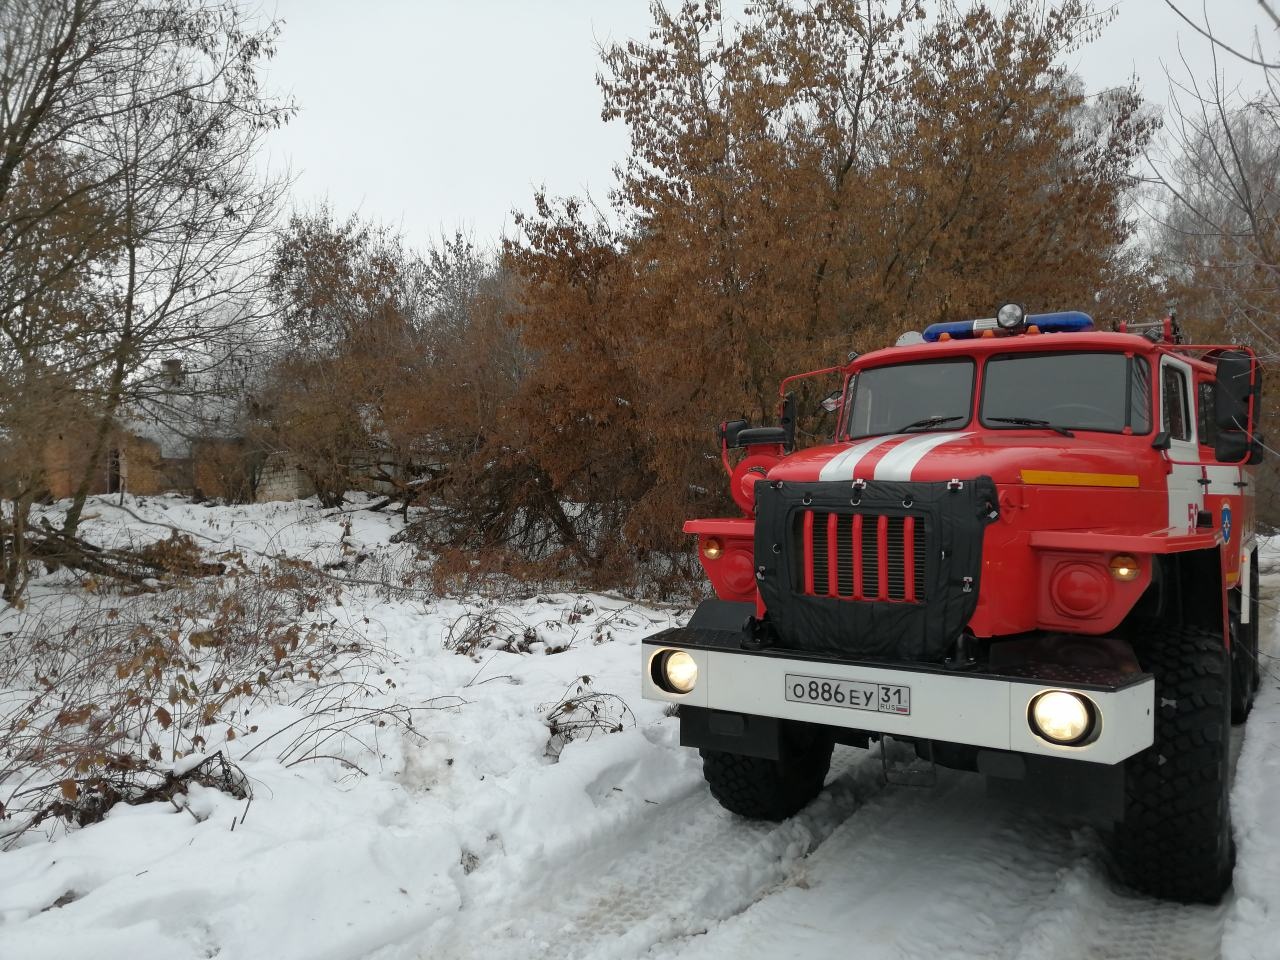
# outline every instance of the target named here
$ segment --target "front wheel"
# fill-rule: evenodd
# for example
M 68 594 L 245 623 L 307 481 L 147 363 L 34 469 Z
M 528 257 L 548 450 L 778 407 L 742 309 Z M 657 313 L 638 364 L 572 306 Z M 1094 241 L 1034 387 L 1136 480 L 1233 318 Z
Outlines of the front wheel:
M 1200 628 L 1155 625 L 1134 643 L 1140 662 L 1155 678 L 1155 728 L 1153 745 L 1126 762 L 1126 813 L 1113 835 L 1113 853 L 1122 878 L 1136 888 L 1150 895 L 1185 902 L 1218 902 L 1230 885 L 1234 859 L 1229 810 L 1229 757 L 1231 701 L 1231 669 L 1221 636 Z
M 823 787 L 829 769 L 833 747 L 831 739 L 824 735 L 815 735 L 785 738 L 777 760 L 704 749 L 700 751 L 703 762 L 703 773 L 716 800 L 729 811 L 751 819 L 778 821 L 794 815 L 816 797 Z

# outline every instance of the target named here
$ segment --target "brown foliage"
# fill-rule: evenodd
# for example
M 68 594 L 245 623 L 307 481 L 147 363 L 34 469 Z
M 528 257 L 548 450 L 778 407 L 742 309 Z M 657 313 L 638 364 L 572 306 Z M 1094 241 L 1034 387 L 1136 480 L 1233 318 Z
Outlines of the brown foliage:
M 1075 0 L 1046 9 L 1039 3 L 1014 2 L 1000 15 L 983 6 L 926 20 L 915 2 L 867 7 L 847 0 L 811 6 L 764 0 L 734 35 L 723 26 L 718 3 L 685 3 L 672 13 L 655 4 L 652 40 L 609 47 L 604 53 L 604 117 L 627 123 L 632 147 L 614 203 L 617 228 L 585 202 L 536 196 L 534 210 L 517 218 L 522 236 L 506 246 L 507 262 L 522 282 L 515 322 L 535 362 L 475 459 L 484 467 L 455 474 L 464 492 L 506 483 L 507 506 L 473 534 L 471 545 L 512 544 L 512 526 L 536 526 L 547 554 L 607 581 L 680 550 L 682 517 L 724 507 L 709 428 L 727 415 L 771 419 L 781 374 L 842 361 L 846 350 L 880 345 L 907 327 L 989 313 L 998 301 L 1016 297 L 1036 310 L 1101 305 L 1121 310 L 1147 294 L 1120 251 L 1132 229 L 1122 213 L 1132 165 L 1154 127 L 1131 88 L 1087 100 L 1078 81 L 1055 64 L 1062 54 L 1088 41 L 1104 22 Z
M 324 505 L 338 506 L 347 490 L 362 486 L 369 467 L 382 469 L 387 478 L 404 481 L 414 459 L 412 446 L 423 433 L 413 414 L 419 406 L 405 392 L 422 379 L 421 368 L 426 359 L 426 340 L 413 328 L 418 277 L 417 264 L 394 235 L 353 218 L 337 223 L 327 209 L 294 217 L 281 236 L 274 251 L 271 289 L 288 342 L 288 351 L 277 365 L 262 399 L 263 427 L 256 439 L 269 450 L 281 452 L 308 477 Z
M 497 266 L 482 263 L 455 246 L 421 261 L 356 222 L 295 225 L 278 258 L 277 285 L 299 348 L 274 404 L 278 444 L 315 450 L 327 503 L 364 479 L 350 469 L 353 450 L 372 446 L 398 464 L 396 496 L 422 509 L 410 532 L 435 552 L 441 582 L 470 583 L 491 573 L 656 590 L 686 589 L 692 564 L 680 531 L 682 518 L 727 508 L 710 428 L 723 417 L 773 418 L 781 375 L 836 362 L 936 320 L 988 315 L 1004 299 L 1019 299 L 1035 310 L 1085 307 L 1107 322 L 1146 306 L 1153 285 L 1126 247 L 1132 228 L 1124 213 L 1133 165 L 1155 126 L 1132 87 L 1090 97 L 1058 62 L 1105 26 L 1084 0 L 944 8 L 930 19 L 916 0 L 877 4 L 760 0 L 734 31 L 723 25 L 719 3 L 688 1 L 673 11 L 655 3 L 650 40 L 611 46 L 603 51 L 604 119 L 626 123 L 631 147 L 608 215 L 587 200 L 536 195 Z M 460 291 L 445 305 L 432 290 Z M 433 274 L 463 281 L 432 285 Z

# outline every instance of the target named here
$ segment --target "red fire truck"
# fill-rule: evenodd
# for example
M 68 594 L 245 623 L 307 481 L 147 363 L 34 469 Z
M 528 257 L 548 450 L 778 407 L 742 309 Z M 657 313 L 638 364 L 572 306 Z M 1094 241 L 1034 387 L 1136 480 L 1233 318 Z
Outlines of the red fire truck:
M 820 374 L 842 377 L 843 388 L 823 403 L 838 421 L 830 444 L 796 450 L 792 377 L 783 383 L 780 426 L 722 423 L 717 433 L 739 517 L 687 521 L 716 597 L 701 604 L 686 627 L 660 632 L 643 642 L 643 696 L 678 704 L 681 744 L 699 748 L 712 794 L 729 810 L 750 818 L 781 819 L 796 813 L 822 790 L 835 742 L 864 746 L 883 737 L 914 743 L 918 755 L 937 764 L 985 774 L 992 789 L 1040 800 L 1108 824 L 1116 866 L 1126 882 L 1153 895 L 1186 901 L 1217 901 L 1230 884 L 1234 853 L 1228 805 L 1230 724 L 1245 721 L 1257 686 L 1258 610 L 1252 469 L 1263 449 L 1255 433 L 1261 389 L 1257 357 L 1245 347 L 1185 345 L 1174 318 L 1102 332 L 1079 311 L 1028 316 L 1019 304 L 1005 304 L 993 318 L 941 324 Z

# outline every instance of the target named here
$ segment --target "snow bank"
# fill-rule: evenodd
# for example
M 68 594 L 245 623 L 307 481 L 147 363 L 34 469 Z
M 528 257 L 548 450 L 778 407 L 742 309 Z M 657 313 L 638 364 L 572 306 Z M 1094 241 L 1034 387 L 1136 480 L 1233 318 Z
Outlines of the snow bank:
M 635 669 L 640 637 L 676 621 L 681 611 L 651 610 L 611 597 L 555 595 L 499 606 L 418 598 L 387 601 L 376 588 L 355 585 L 329 613 L 388 649 L 397 658 L 389 700 L 416 706 L 455 696 L 459 705 L 418 715 L 419 739 L 385 731 L 362 762 L 369 777 L 324 760 L 285 768 L 266 749 L 244 754 L 295 717 L 280 707 L 254 717 L 259 732 L 219 746 L 242 764 L 255 793 L 248 803 L 196 786 L 185 809 L 167 803 L 115 807 L 103 822 L 48 842 L 33 836 L 0 857 L 0 958 L 60 960 L 77 954 L 99 958 L 362 958 L 386 949 L 405 957 L 444 937 L 470 902 L 500 904 L 520 888 L 553 898 L 558 882 L 541 871 L 545 859 L 570 860 L 655 806 L 688 794 L 700 779 L 692 761 L 674 748 L 674 722 L 638 697 Z M 211 551 L 235 550 L 304 558 L 323 565 L 363 555 L 351 578 L 406 551 L 388 542 L 400 519 L 363 511 L 320 511 L 312 503 L 213 508 L 165 497 L 91 502 L 85 534 L 101 543 L 122 543 L 167 537 L 170 526 L 192 534 Z M 547 758 L 546 713 L 585 675 L 597 691 L 619 693 L 636 720 L 621 733 L 568 744 L 558 764 Z M 530 625 L 554 655 L 479 650 L 470 658 L 444 650 L 444 640 L 461 618 L 479 610 Z M 64 603 L 67 589 L 57 576 L 35 585 L 32 602 Z
M 1270 538 L 1261 551 L 1263 629 L 1261 635 L 1262 680 L 1253 712 L 1245 728 L 1232 795 L 1232 808 L 1237 850 L 1237 863 L 1234 878 L 1234 898 L 1226 922 L 1222 947 L 1222 960 L 1267 960 L 1280 955 L 1280 620 L 1275 616 L 1280 596 L 1280 537 Z

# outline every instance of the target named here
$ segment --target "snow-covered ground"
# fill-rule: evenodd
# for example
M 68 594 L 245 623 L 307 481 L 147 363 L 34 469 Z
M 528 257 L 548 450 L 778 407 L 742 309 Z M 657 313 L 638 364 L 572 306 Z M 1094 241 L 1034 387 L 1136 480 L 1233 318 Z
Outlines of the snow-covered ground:
M 0 960 L 247 958 L 326 960 L 501 960 L 505 958 L 773 958 L 777 957 L 1263 960 L 1280 954 L 1280 662 L 1270 658 L 1257 706 L 1242 736 L 1233 798 L 1239 852 L 1235 893 L 1219 908 L 1187 908 L 1139 898 L 1113 885 L 1103 868 L 1100 843 L 1093 832 L 986 797 L 980 777 L 939 770 L 935 781 L 891 750 L 889 783 L 879 752 L 839 748 L 827 790 L 800 815 L 780 825 L 747 824 L 722 811 L 705 791 L 695 752 L 678 747 L 678 722 L 639 696 L 636 672 L 640 638 L 688 615 L 602 596 L 545 595 L 495 606 L 438 600 L 410 589 L 389 600 L 374 582 L 408 566 L 407 552 L 388 543 L 400 520 L 359 509 L 340 514 L 301 504 L 214 508 L 158 497 L 125 504 L 135 517 L 101 501 L 84 532 L 97 541 L 165 535 L 167 524 L 192 532 L 210 549 L 304 556 L 321 564 L 367 557 L 337 573 L 353 581 L 328 615 L 387 645 L 396 657 L 390 701 L 439 707 L 419 714 L 419 739 L 383 730 L 361 776 L 327 760 L 285 767 L 266 749 L 248 752 L 292 716 L 268 710 L 257 718 L 258 732 L 221 746 L 242 765 L 254 788 L 250 803 L 197 786 L 186 811 L 166 803 L 115 807 L 103 822 L 48 840 L 32 834 L 0 857 Z M 621 732 L 549 746 L 548 714 L 566 695 L 579 701 L 592 691 L 622 697 Z M 532 654 L 482 649 L 467 657 L 445 649 L 475 613 L 531 626 Z M 1280 594 L 1280 549 L 1268 549 L 1264 592 Z M 37 583 L 31 603 L 52 602 L 64 586 Z M 1280 657 L 1280 639 L 1268 613 L 1265 652 Z

